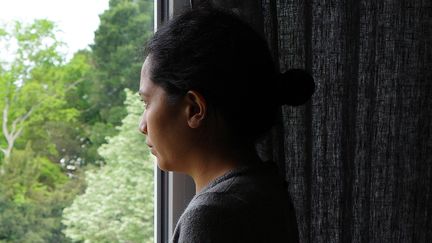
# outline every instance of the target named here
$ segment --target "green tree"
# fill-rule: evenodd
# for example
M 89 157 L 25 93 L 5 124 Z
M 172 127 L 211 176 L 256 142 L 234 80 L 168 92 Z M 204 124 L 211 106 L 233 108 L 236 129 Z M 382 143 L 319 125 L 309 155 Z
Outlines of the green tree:
M 74 108 L 80 112 L 76 122 L 72 126 L 63 122 L 61 124 L 57 123 L 52 124 L 51 129 L 57 131 L 51 138 L 62 152 L 62 158 L 65 164 L 72 163 L 78 161 L 82 164 L 86 164 L 87 162 L 94 163 L 100 161 L 101 159 L 97 152 L 97 148 L 105 141 L 105 137 L 114 135 L 110 128 L 108 131 L 101 131 L 97 129 L 98 120 L 94 113 L 96 111 L 91 107 L 95 105 L 90 101 L 91 91 L 96 70 L 93 64 L 92 52 L 87 50 L 81 50 L 74 54 L 73 58 L 65 65 L 62 67 L 63 77 L 67 83 L 73 83 L 79 80 L 75 86 L 67 92 L 65 97 L 69 106 Z
M 118 129 L 119 133 L 115 136 L 108 139 L 108 143 L 101 146 L 99 152 L 107 163 L 103 167 L 87 171 L 86 175 L 87 187 L 86 192 L 76 198 L 72 205 L 64 210 L 63 217 L 63 222 L 67 227 L 63 232 L 74 241 L 97 242 L 153 242 L 153 163 L 150 159 L 144 136 L 138 132 L 137 126 L 143 109 L 138 97 L 127 90 L 127 98 L 125 102 L 128 114 L 122 121 L 122 125 Z
M 35 141 L 44 141 L 46 145 L 50 139 L 43 139 L 48 137 L 45 129 L 39 129 L 41 124 L 50 121 L 62 121 L 66 122 L 73 121 L 79 113 L 76 109 L 68 107 L 64 98 L 65 92 L 76 84 L 72 83 L 65 83 L 61 76 L 60 69 L 63 59 L 57 48 L 62 44 L 55 37 L 55 27 L 52 22 L 45 20 L 37 20 L 33 24 L 27 25 L 16 22 L 14 26 L 1 30 L 0 43 L 6 43 L 5 50 L 11 50 L 0 61 L 0 109 L 2 116 L 0 122 L 3 135 L 0 139 L 0 148 L 5 162 L 7 163 L 12 151 L 16 146 L 24 148 L 28 139 L 22 139 L 20 144 L 19 138 L 27 131 Z M 54 145 L 50 144 L 46 150 L 48 155 L 56 154 Z M 32 126 L 32 132 L 24 130 Z
M 79 122 L 77 126 L 81 149 L 77 158 L 75 149 L 62 148 L 66 150 L 65 160 L 73 160 L 82 159 L 83 163 L 89 163 L 100 164 L 102 160 L 97 151 L 101 144 L 106 143 L 106 137 L 113 137 L 118 131 L 114 128 L 121 124 L 121 120 L 128 114 L 123 104 L 125 97 L 123 90 L 127 88 L 137 91 L 140 71 L 143 60 L 143 48 L 146 42 L 153 32 L 153 0 L 110 0 L 109 9 L 100 15 L 100 25 L 95 34 L 94 43 L 91 47 L 91 51 L 79 51 L 65 67 L 65 77 L 69 78 L 71 83 L 75 80 L 82 80 L 66 95 L 69 105 L 80 111 Z
M 38 156 L 31 148 L 29 143 L 24 150 L 14 150 L 11 155 L 10 162 L 4 166 L 4 175 L 0 177 L 0 242 L 21 242 L 25 243 L 46 242 L 66 242 L 68 241 L 62 232 L 63 226 L 61 222 L 61 218 L 62 210 L 71 203 L 74 196 L 83 191 L 84 184 L 81 176 L 77 176 L 71 180 L 62 172 L 60 168 L 45 158 Z
M 94 44 L 91 46 L 92 52 L 92 60 L 95 66 L 95 72 L 90 87 L 87 91 L 88 100 L 92 104 L 89 108 L 88 114 L 92 114 L 88 118 L 94 124 L 96 133 L 90 134 L 91 142 L 98 146 L 102 143 L 106 142 L 104 138 L 111 135 L 116 132 L 115 127 L 121 123 L 122 118 L 126 115 L 126 111 L 123 105 L 125 98 L 123 90 L 126 88 L 133 90 L 137 90 L 141 66 L 143 62 L 143 49 L 147 41 L 153 32 L 153 0 L 111 0 L 109 9 L 100 16 L 100 25 L 95 34 Z
M 58 50 L 62 43 L 55 38 L 56 29 L 54 24 L 47 20 L 38 20 L 30 24 L 24 24 L 17 22 L 12 25 L 3 26 L 0 30 L 0 42 L 1 50 L 7 53 L 0 57 L 0 110 L 1 114 L 0 125 L 2 133 L 0 139 L 0 224 L 0 242 L 67 242 L 62 232 L 61 216 L 62 209 L 70 204 L 74 196 L 82 190 L 82 179 L 76 171 L 72 180 L 67 177 L 63 168 L 56 162 L 63 157 L 60 140 L 64 143 L 69 140 L 55 139 L 59 133 L 64 139 L 73 136 L 72 131 L 78 115 L 78 110 L 69 106 L 66 100 L 66 93 L 75 87 L 79 80 L 65 79 L 63 56 Z

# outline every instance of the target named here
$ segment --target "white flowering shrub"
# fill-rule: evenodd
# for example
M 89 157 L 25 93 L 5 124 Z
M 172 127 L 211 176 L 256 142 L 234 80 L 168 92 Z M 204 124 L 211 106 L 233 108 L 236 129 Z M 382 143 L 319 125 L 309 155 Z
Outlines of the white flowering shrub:
M 143 108 L 137 96 L 126 90 L 127 97 L 125 103 L 127 107 L 128 114 L 123 120 L 118 135 L 107 139 L 108 143 L 101 146 L 98 150 L 99 154 L 104 158 L 106 164 L 101 167 L 86 171 L 86 178 L 87 188 L 84 194 L 78 196 L 70 207 L 64 209 L 62 222 L 66 227 L 64 231 L 65 235 L 74 241 L 91 242 L 138 242 L 153 243 L 153 172 L 154 164 L 145 142 L 145 137 L 138 130 L 138 125 Z

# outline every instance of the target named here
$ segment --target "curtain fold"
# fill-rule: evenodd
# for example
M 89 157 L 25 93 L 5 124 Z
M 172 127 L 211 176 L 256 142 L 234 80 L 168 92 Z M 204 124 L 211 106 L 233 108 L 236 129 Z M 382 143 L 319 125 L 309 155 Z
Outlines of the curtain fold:
M 432 30 L 432 2 L 419 0 L 385 0 L 381 1 L 363 0 L 358 1 L 302 0 L 220 1 L 212 0 L 213 4 L 239 12 L 244 18 L 261 31 L 267 40 L 281 71 L 293 68 L 302 68 L 311 72 L 316 82 L 316 91 L 311 101 L 303 107 L 281 107 L 281 125 L 275 127 L 271 134 L 260 143 L 259 150 L 263 157 L 276 161 L 289 183 L 289 190 L 296 209 L 301 242 L 432 242 Z
M 300 108 L 283 107 L 282 115 L 285 126 L 279 132 L 284 134 L 285 172 L 297 211 L 302 242 L 431 242 L 432 157 L 431 121 L 432 107 L 431 91 L 432 73 L 431 3 L 423 1 L 321 1 L 276 1 L 262 0 L 262 8 L 264 13 L 265 32 L 271 47 L 277 55 L 281 70 L 300 67 L 309 70 L 317 81 L 317 90 L 310 104 Z M 277 47 L 274 39 L 277 32 Z

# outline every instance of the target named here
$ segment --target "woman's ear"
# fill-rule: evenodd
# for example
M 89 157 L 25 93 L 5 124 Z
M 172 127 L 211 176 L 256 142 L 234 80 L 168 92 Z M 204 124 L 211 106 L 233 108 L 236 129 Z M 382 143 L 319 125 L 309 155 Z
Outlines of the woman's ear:
M 206 102 L 204 98 L 199 92 L 195 91 L 188 91 L 185 97 L 186 97 L 186 111 L 187 119 L 189 127 L 193 128 L 197 128 L 201 126 L 202 125 L 207 114 L 207 106 Z

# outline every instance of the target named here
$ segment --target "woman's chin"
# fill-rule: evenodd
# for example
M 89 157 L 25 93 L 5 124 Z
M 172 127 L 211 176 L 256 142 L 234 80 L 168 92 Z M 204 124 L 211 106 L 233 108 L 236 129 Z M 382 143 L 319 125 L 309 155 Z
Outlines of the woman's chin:
M 166 172 L 168 172 L 171 171 L 166 168 L 162 166 L 158 163 L 158 168 L 163 171 Z
M 157 160 L 157 164 L 160 170 L 167 172 L 176 172 L 185 173 L 183 169 L 182 171 L 182 168 L 179 168 L 178 164 L 161 160 L 158 157 Z
M 173 171 L 170 168 L 169 164 L 164 162 L 165 161 L 162 161 L 158 158 L 156 157 L 157 164 L 160 170 L 161 169 L 163 171 L 167 172 L 169 171 Z

